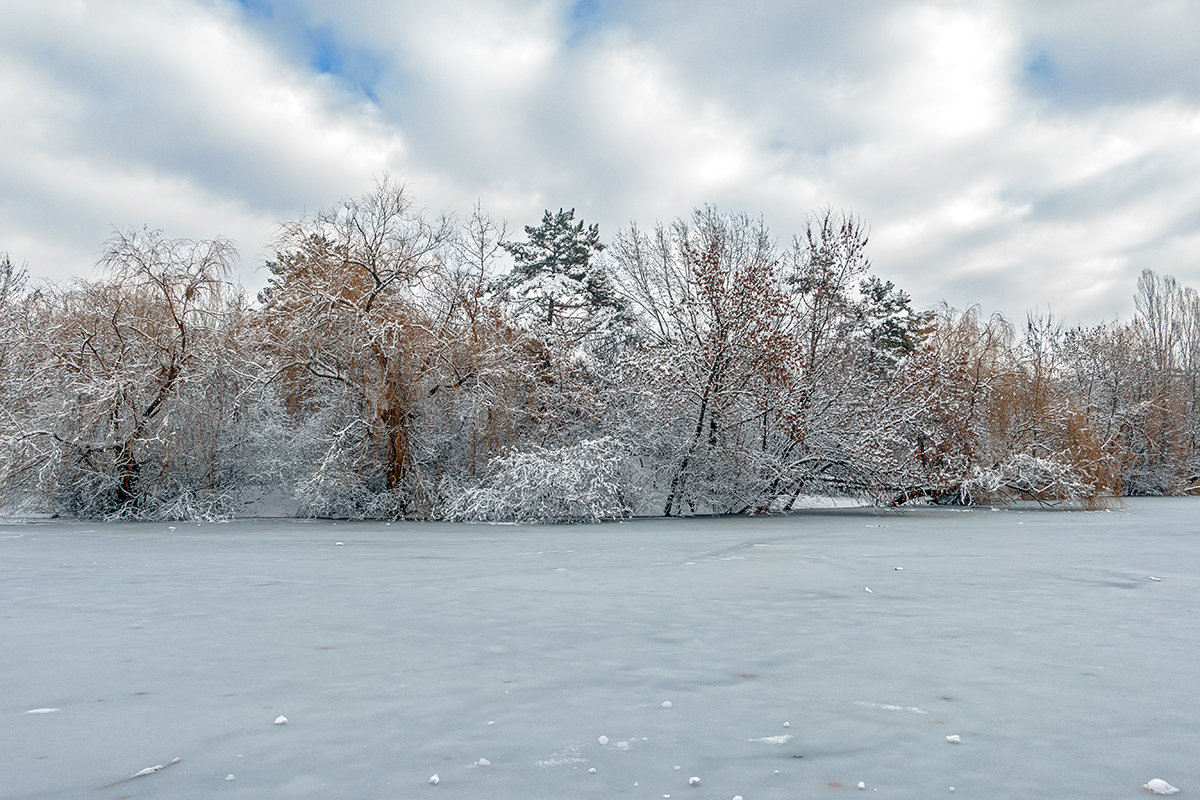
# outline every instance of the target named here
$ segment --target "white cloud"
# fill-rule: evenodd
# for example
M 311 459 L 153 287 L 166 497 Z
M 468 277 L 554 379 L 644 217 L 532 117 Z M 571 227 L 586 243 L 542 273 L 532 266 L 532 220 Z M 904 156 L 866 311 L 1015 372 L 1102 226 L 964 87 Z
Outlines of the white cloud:
M 255 39 L 239 29 L 230 11 L 180 2 L 144 4 L 52 6 L 47 13 L 16 14 L 0 69 L 0 96 L 6 107 L 22 109 L 18 125 L 0 127 L 0 175 L 23 202 L 4 204 L 0 219 L 0 246 L 29 261 L 34 272 L 60 277 L 86 272 L 112 228 L 149 224 L 175 236 L 231 235 L 240 242 L 250 270 L 259 262 L 278 215 L 359 191 L 373 176 L 403 167 L 401 138 L 364 104 L 353 105 L 330 86 L 273 60 Z
M 595 4 L 581 23 L 567 0 L 450 2 L 255 2 L 270 14 L 244 10 L 230 0 L 149 0 L 122 4 L 54 3 L 8 10 L 0 38 L 0 103 L 13 110 L 0 130 L 0 245 L 37 272 L 64 275 L 92 262 L 110 225 L 160 225 L 171 235 L 229 234 L 240 240 L 248 271 L 260 262 L 272 224 L 367 189 L 385 171 L 409 183 L 419 204 L 465 212 L 476 198 L 518 230 L 548 207 L 572 206 L 609 236 L 617 225 L 682 215 L 706 201 L 764 216 L 782 238 L 799 229 L 808 210 L 827 204 L 857 210 L 873 228 L 871 253 L 878 270 L 926 304 L 979 302 L 1017 317 L 1038 304 L 1082 320 L 1129 312 L 1137 271 L 1148 266 L 1200 285 L 1200 86 L 1197 6 L 1167 1 L 1044 4 L 1015 0 L 839 4 L 760 0 L 704 7 L 684 2 Z

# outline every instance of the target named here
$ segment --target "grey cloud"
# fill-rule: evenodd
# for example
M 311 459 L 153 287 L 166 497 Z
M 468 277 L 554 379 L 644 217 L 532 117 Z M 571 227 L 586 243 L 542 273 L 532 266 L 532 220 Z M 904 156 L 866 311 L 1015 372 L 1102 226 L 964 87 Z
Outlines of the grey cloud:
M 518 231 L 548 207 L 574 207 L 608 236 L 632 218 L 647 225 L 709 202 L 763 216 L 782 239 L 801 228 L 806 211 L 826 204 L 858 211 L 873 229 L 872 254 L 878 270 L 926 304 L 979 302 L 1018 318 L 1038 304 L 1085 321 L 1128 312 L 1137 270 L 1148 266 L 1200 284 L 1200 264 L 1195 263 L 1200 176 L 1200 48 L 1186 35 L 1200 26 L 1200 11 L 1179 3 L 872 3 L 838 4 L 762 0 L 711 7 L 683 2 L 521 3 L 496 0 L 468 3 L 255 1 L 250 9 L 226 0 L 175 0 L 189 24 L 209 26 L 213 52 L 173 52 L 196 45 L 195 32 L 162 24 L 162 9 L 127 13 L 128 39 L 96 19 L 71 25 L 35 9 L 16 14 L 1 35 L 0 77 L 15 84 L 31 77 L 30 119 L 0 135 L 0 174 L 23 201 L 0 201 L 0 243 L 61 241 L 64 224 L 91 237 L 94 220 L 139 225 L 147 214 L 176 224 L 188 202 L 197 203 L 193 227 L 236 226 L 239 238 L 263 242 L 270 224 L 363 190 L 384 170 L 410 183 L 420 204 L 464 212 L 479 197 Z M 86 163 L 94 185 L 113 175 L 121 196 L 105 204 L 94 187 L 76 198 L 48 162 Z M 175 192 L 166 214 L 138 190 Z M 244 258 L 257 261 L 263 245 L 244 242 Z M 30 249 L 57 259 L 49 245 Z

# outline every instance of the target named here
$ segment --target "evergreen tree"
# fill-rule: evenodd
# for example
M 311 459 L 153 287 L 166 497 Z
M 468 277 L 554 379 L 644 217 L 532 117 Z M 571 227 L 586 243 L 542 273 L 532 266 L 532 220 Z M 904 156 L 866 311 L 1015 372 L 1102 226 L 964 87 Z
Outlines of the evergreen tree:
M 592 261 L 605 247 L 600 241 L 598 224 L 587 226 L 582 220 L 576 221 L 574 208 L 568 211 L 560 210 L 556 213 L 546 211 L 539 226 L 525 226 L 527 242 L 506 242 L 503 246 L 515 261 L 512 271 L 497 283 L 496 291 L 515 307 L 516 315 L 536 329 L 565 335 L 576 342 L 605 331 L 624 314 L 623 304 L 614 292 L 605 269 Z
M 921 329 L 929 324 L 929 314 L 916 312 L 912 309 L 910 296 L 903 290 L 895 287 L 892 281 L 885 281 L 871 274 L 859 284 L 862 297 L 860 308 L 861 324 L 865 330 L 872 353 L 889 366 L 894 366 L 897 360 L 912 353 L 921 341 Z

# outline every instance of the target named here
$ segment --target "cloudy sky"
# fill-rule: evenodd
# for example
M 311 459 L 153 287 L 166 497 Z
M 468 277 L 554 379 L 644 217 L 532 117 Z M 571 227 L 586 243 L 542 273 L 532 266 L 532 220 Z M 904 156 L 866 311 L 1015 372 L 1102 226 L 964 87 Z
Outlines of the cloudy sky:
M 872 229 L 870 252 L 877 272 L 911 292 L 918 305 L 977 303 L 1020 319 L 1029 308 L 1049 309 L 1074 324 L 1130 314 L 1136 275 L 1145 266 L 1200 287 L 1200 3 L 1178 0 L 1022 2 L 877 2 L 564 0 L 409 2 L 405 0 L 0 0 L 0 248 L 35 275 L 60 280 L 89 273 L 112 229 L 149 225 L 173 237 L 231 236 L 240 245 L 242 282 L 257 289 L 275 225 L 363 192 L 385 173 L 406 183 L 420 206 L 464 214 L 476 200 L 519 232 L 546 208 L 573 207 L 606 236 L 633 220 L 645 227 L 708 203 L 763 216 L 781 241 L 801 230 L 808 212 L 826 206 L 857 212 Z

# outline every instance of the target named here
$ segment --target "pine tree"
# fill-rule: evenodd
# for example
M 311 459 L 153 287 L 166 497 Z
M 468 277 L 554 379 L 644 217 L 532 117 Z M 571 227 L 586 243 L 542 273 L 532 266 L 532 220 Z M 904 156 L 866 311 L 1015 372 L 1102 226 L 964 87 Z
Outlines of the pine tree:
M 577 342 L 604 331 L 624 314 L 623 304 L 614 292 L 605 270 L 592 259 L 606 247 L 600 241 L 598 224 L 588 226 L 581 220 L 575 221 L 575 210 L 560 210 L 556 213 L 546 211 L 539 226 L 524 226 L 529 241 L 503 243 L 515 262 L 512 271 L 497 283 L 496 290 L 515 307 L 517 317 L 529 323 L 533 328 L 565 335 Z

